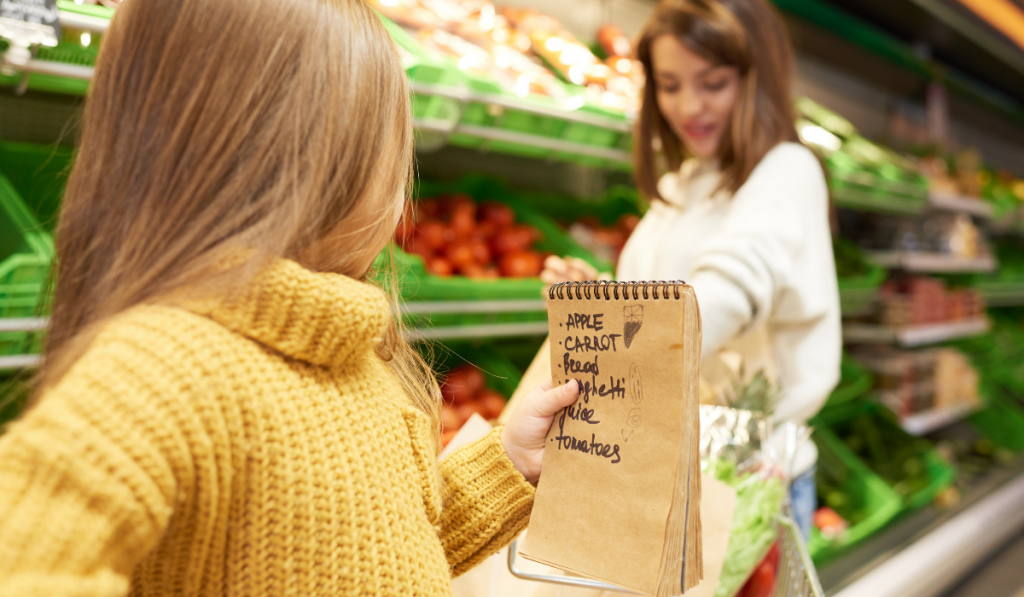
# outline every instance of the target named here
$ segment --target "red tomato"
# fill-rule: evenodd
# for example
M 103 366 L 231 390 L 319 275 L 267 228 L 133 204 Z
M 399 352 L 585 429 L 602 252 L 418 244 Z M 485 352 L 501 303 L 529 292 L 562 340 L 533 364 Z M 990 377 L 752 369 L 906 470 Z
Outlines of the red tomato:
M 495 235 L 498 230 L 497 226 L 493 222 L 485 221 L 483 222 L 478 222 L 471 236 L 474 240 L 478 240 L 486 242 L 490 240 Z
M 471 417 L 473 413 L 478 414 L 486 419 L 488 414 L 484 410 L 483 405 L 478 401 L 472 401 L 458 406 L 458 412 L 461 419 L 462 417 L 462 424 Z
M 426 199 L 418 202 L 418 210 L 424 217 L 431 218 L 436 217 L 440 211 L 440 203 L 435 199 Z
M 481 394 L 479 400 L 486 412 L 485 419 L 497 419 L 501 414 L 507 403 L 506 399 L 496 391 L 488 389 L 484 389 Z
M 476 279 L 484 279 L 485 273 L 484 267 L 474 262 L 463 265 L 458 268 L 459 273 L 467 278 Z
M 517 232 L 525 242 L 527 246 L 542 239 L 543 235 L 537 229 L 532 226 L 526 225 L 519 225 L 514 227 Z
M 775 582 L 775 569 L 767 562 L 762 562 L 755 570 L 737 597 L 769 597 L 773 594 Z
M 503 256 L 499 264 L 499 270 L 502 276 L 516 278 L 535 277 L 539 275 L 543 267 L 543 261 L 541 257 L 538 253 L 531 251 L 516 251 Z
M 425 261 L 434 256 L 434 250 L 428 246 L 426 242 L 420 237 L 416 236 L 408 240 L 402 247 L 405 252 L 422 257 Z
M 473 401 L 483 386 L 483 374 L 475 368 L 470 366 L 464 366 L 455 369 L 450 372 L 442 387 L 442 394 L 454 404 L 459 405 Z
M 456 368 L 452 373 L 462 376 L 470 392 L 471 396 L 477 396 L 484 388 L 485 380 L 483 372 L 478 368 L 472 365 L 467 364 Z
M 434 252 L 443 248 L 446 242 L 445 237 L 445 225 L 435 220 L 425 220 L 417 226 L 415 234 L 417 238 L 421 239 L 424 244 Z
M 494 255 L 500 257 L 513 252 L 525 250 L 530 245 L 530 239 L 515 228 L 511 228 L 502 230 L 495 234 L 491 241 L 490 245 Z
M 454 269 L 451 263 L 446 259 L 442 257 L 432 257 L 427 260 L 427 268 L 428 272 L 434 275 L 444 277 L 452 275 Z
M 474 261 L 481 266 L 489 264 L 492 259 L 492 254 L 489 245 L 485 242 L 481 240 L 475 240 L 477 241 L 472 241 L 471 246 Z
M 461 268 L 466 265 L 476 262 L 473 244 L 467 240 L 454 241 L 446 247 L 444 254 L 445 256 L 455 268 Z
M 476 203 L 470 196 L 463 194 L 455 194 L 448 197 L 448 208 L 451 213 L 468 208 L 470 212 L 475 218 L 476 212 Z
M 617 226 L 628 235 L 635 229 L 640 220 L 638 216 L 631 214 L 625 214 L 618 219 Z
M 778 542 L 772 543 L 772 545 L 768 553 L 765 558 L 765 562 L 768 562 L 773 570 L 777 570 L 778 566 L 778 562 L 780 557 L 780 553 L 779 549 Z
M 506 204 L 490 201 L 481 204 L 478 213 L 478 217 L 481 222 L 488 222 L 493 224 L 498 228 L 506 228 L 512 226 L 515 221 L 515 216 L 513 211 Z
M 473 211 L 472 206 L 460 205 L 452 214 L 449 221 L 456 238 L 470 238 L 476 227 L 476 223 Z
M 500 278 L 500 271 L 495 267 L 492 266 L 484 268 L 483 279 L 496 279 Z
M 442 406 L 440 418 L 443 430 L 458 429 L 461 423 L 456 407 L 447 404 Z
M 415 222 L 412 216 L 407 213 L 401 218 L 396 228 L 394 236 L 395 240 L 400 246 L 404 246 L 412 237 L 415 231 Z

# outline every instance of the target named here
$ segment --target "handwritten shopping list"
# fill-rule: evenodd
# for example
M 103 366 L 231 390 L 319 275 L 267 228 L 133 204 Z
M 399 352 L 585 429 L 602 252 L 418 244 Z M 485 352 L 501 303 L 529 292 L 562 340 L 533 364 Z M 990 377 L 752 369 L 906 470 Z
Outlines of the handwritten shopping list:
M 691 288 L 681 283 L 659 293 L 656 285 L 648 284 L 608 297 L 606 286 L 562 287 L 549 295 L 549 358 L 551 379 L 557 386 L 576 380 L 580 389 L 578 400 L 557 414 L 547 435 L 543 467 L 522 555 L 529 559 L 646 594 L 675 595 L 699 582 L 701 568 L 699 516 L 699 461 L 695 458 L 699 423 L 697 412 L 700 342 L 699 308 Z
M 643 387 L 640 367 L 637 363 L 605 358 L 602 372 L 602 354 L 627 350 L 642 325 L 643 305 L 630 305 L 623 308 L 623 333 L 608 330 L 605 324 L 605 312 L 594 313 L 568 312 L 560 327 L 567 332 L 558 345 L 562 356 L 554 371 L 556 376 L 564 375 L 563 384 L 575 379 L 580 387 L 580 396 L 576 403 L 563 410 L 557 419 L 558 433 L 551 441 L 556 442 L 558 450 L 571 450 L 609 459 L 611 464 L 619 464 L 622 460 L 619 441 L 627 442 L 642 424 L 643 412 L 639 405 L 643 399 Z M 612 420 L 597 414 L 597 410 L 611 411 L 603 401 L 628 401 L 632 406 L 621 420 Z M 600 440 L 597 429 L 589 427 L 602 425 L 602 417 L 606 420 Z M 618 434 L 614 433 L 615 423 L 621 423 Z

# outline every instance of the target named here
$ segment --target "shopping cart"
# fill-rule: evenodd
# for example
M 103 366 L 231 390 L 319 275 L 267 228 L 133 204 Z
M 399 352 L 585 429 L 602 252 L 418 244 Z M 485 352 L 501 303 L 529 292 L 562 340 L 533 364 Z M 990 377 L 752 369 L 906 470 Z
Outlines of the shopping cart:
M 796 523 L 792 518 L 781 514 L 778 518 L 779 526 L 779 537 L 778 541 L 780 554 L 773 597 L 825 597 L 818 576 Z M 508 568 L 514 576 L 526 580 L 632 594 L 632 591 L 597 581 L 578 577 L 533 573 L 525 571 L 518 564 L 517 547 L 518 539 L 510 544 L 508 554 Z

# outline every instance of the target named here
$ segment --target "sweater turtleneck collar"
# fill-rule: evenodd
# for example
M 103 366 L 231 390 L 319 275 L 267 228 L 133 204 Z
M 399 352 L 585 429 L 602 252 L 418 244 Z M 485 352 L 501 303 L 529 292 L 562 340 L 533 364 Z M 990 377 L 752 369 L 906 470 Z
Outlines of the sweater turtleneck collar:
M 194 304 L 190 309 L 207 316 L 222 325 L 289 357 L 319 366 L 334 367 L 355 356 L 375 348 L 382 338 L 391 314 L 385 293 L 377 287 L 337 274 L 313 272 L 292 261 L 278 259 L 265 268 L 237 298 L 204 308 Z

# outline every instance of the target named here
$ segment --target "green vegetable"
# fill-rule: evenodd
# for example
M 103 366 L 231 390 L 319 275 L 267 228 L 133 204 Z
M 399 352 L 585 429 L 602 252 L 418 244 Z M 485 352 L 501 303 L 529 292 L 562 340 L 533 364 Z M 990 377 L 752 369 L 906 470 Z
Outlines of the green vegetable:
M 717 460 L 706 463 L 706 467 L 711 470 L 714 477 L 737 490 L 733 522 L 724 564 L 715 593 L 715 597 L 732 597 L 742 586 L 776 539 L 778 532 L 777 517 L 780 511 L 785 493 L 785 489 L 781 480 L 775 477 L 764 478 L 750 473 L 738 474 L 734 463 Z

